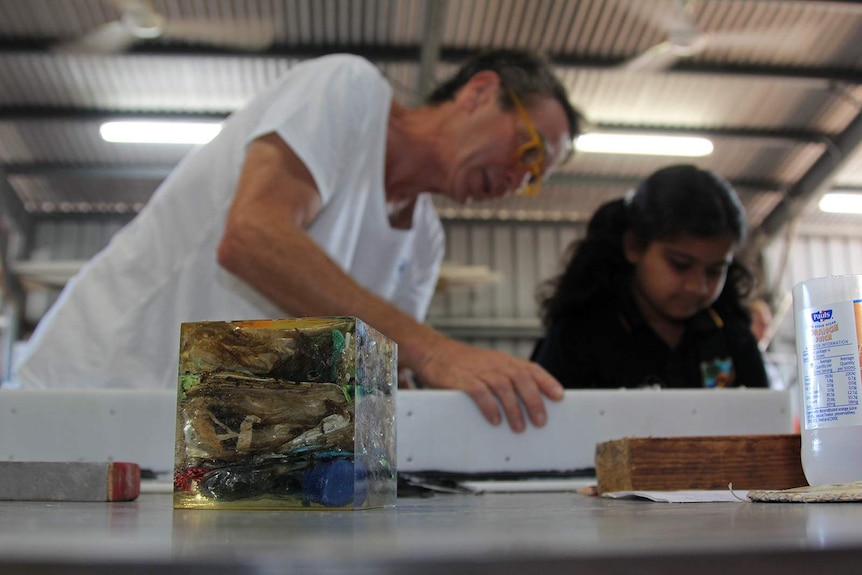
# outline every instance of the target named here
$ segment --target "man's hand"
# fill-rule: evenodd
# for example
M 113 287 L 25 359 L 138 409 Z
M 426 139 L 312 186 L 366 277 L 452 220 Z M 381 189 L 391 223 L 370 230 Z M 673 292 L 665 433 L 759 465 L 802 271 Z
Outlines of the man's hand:
M 483 414 L 492 424 L 497 425 L 501 422 L 500 404 L 513 431 L 522 432 L 526 427 L 522 406 L 525 408 L 532 424 L 537 427 L 544 426 L 547 420 L 544 397 L 557 401 L 561 400 L 564 394 L 562 386 L 538 364 L 497 351 L 469 346 L 441 336 L 416 372 L 420 380 L 427 387 L 463 390 L 471 396 Z

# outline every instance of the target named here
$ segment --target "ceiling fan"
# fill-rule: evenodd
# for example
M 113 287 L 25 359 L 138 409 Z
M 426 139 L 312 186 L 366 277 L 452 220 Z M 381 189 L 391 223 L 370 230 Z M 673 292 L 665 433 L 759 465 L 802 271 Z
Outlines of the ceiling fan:
M 245 21 L 239 22 L 235 20 L 220 22 L 209 19 L 195 18 L 169 18 L 156 11 L 149 0 L 109 0 L 119 14 L 117 19 L 100 26 L 80 38 L 59 44 L 53 48 L 54 53 L 69 54 L 108 54 L 124 52 L 139 42 L 157 39 L 206 44 L 223 48 L 256 51 L 267 48 L 273 42 L 273 31 L 271 26 L 261 22 Z
M 658 4 L 641 0 L 626 0 L 627 11 L 636 17 L 665 32 L 665 40 L 650 47 L 640 54 L 623 62 L 620 68 L 632 71 L 659 71 L 670 68 L 681 59 L 694 56 L 709 48 L 755 48 L 779 42 L 792 36 L 792 31 L 785 29 L 752 29 L 741 31 L 725 31 L 711 32 L 700 29 L 695 23 L 694 14 L 695 0 L 674 0 L 670 3 Z

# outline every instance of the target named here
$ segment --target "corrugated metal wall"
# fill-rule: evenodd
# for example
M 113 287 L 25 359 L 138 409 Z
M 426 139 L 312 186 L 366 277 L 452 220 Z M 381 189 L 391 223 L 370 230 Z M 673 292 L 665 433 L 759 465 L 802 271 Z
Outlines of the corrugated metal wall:
M 100 218 L 90 219 L 66 219 L 46 220 L 35 225 L 31 249 L 28 261 L 37 262 L 66 261 L 84 261 L 92 257 L 109 242 L 111 237 L 130 219 L 126 218 L 117 220 Z M 35 323 L 44 313 L 57 297 L 59 290 L 42 287 L 33 287 L 27 291 L 27 296 L 24 317 L 29 323 Z
M 862 230 L 859 226 L 822 228 L 809 226 L 800 228 L 771 243 L 764 254 L 764 267 L 779 314 L 775 318 L 776 333 L 771 348 L 780 354 L 791 355 L 795 353 L 795 333 L 792 306 L 791 290 L 796 283 L 816 277 L 847 274 L 862 274 Z
M 575 223 L 491 222 L 449 220 L 443 223 L 447 233 L 447 262 L 464 265 L 486 266 L 500 275 L 500 281 L 471 288 L 455 288 L 436 293 L 429 312 L 429 321 L 445 332 L 462 340 L 524 356 L 529 355 L 535 339 L 540 332 L 535 295 L 537 284 L 558 272 L 562 253 L 582 232 L 582 225 Z M 94 219 L 50 220 L 36 224 L 30 260 L 39 262 L 89 259 L 108 243 L 111 237 L 127 220 Z M 40 288 L 29 290 L 25 315 L 28 321 L 36 322 L 58 296 L 58 290 Z
M 558 273 L 562 255 L 568 246 L 583 233 L 583 225 L 576 223 L 504 222 L 472 222 L 452 220 L 444 223 L 447 233 L 446 261 L 463 265 L 483 265 L 500 274 L 500 281 L 468 289 L 443 291 L 436 294 L 429 312 L 429 322 L 450 335 L 477 345 L 499 349 L 521 356 L 528 356 L 537 336 L 541 333 L 535 297 L 538 284 Z
M 583 224 L 567 222 L 507 222 L 448 220 L 444 223 L 447 233 L 447 263 L 486 266 L 500 275 L 500 281 L 471 288 L 455 288 L 436 293 L 429 312 L 429 322 L 458 339 L 479 345 L 503 350 L 521 356 L 528 356 L 536 338 L 541 332 L 535 296 L 538 285 L 559 272 L 563 255 L 570 244 L 583 234 Z M 766 278 L 777 307 L 790 310 L 776 318 L 776 335 L 771 349 L 781 354 L 793 354 L 795 350 L 790 291 L 795 283 L 809 278 L 833 274 L 862 273 L 862 230 L 845 229 L 799 228 L 792 237 L 779 238 L 770 245 L 763 256 Z M 68 260 L 85 260 L 101 249 L 125 222 L 104 219 L 80 220 L 43 221 L 37 225 L 31 255 L 34 261 Z M 32 321 L 40 317 L 57 296 L 56 290 L 34 289 L 29 292 L 25 317 Z

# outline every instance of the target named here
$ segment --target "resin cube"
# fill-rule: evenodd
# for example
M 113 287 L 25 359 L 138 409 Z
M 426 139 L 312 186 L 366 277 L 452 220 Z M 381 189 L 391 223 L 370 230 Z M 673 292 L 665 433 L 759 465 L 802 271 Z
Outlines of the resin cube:
M 395 397 L 397 386 L 397 345 L 361 320 L 348 317 L 320 317 L 276 320 L 185 323 L 181 324 L 173 501 L 176 508 L 253 509 L 365 508 L 393 506 L 396 498 Z

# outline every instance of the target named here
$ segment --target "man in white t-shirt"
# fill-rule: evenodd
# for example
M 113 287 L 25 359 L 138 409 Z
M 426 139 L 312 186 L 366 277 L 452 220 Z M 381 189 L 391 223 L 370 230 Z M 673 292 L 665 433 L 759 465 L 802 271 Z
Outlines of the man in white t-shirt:
M 282 79 L 229 118 L 214 141 L 191 152 L 157 190 L 143 211 L 73 278 L 37 328 L 14 375 L 22 387 L 174 387 L 180 322 L 298 316 L 357 316 L 399 343 L 399 362 L 428 387 L 460 389 L 469 393 L 492 424 L 502 422 L 501 407 L 514 431 L 526 428 L 522 404 L 534 426 L 545 424 L 544 397 L 560 400 L 563 388 L 539 366 L 503 353 L 464 345 L 422 323 L 432 295 L 444 249 L 443 230 L 428 194 L 438 193 L 460 202 L 498 197 L 523 187 L 535 190 L 545 174 L 568 155 L 580 121 L 563 88 L 542 60 L 517 51 L 497 51 L 473 58 L 423 106 L 410 110 L 392 99 L 392 89 L 372 63 L 353 55 L 333 55 L 297 64 Z

